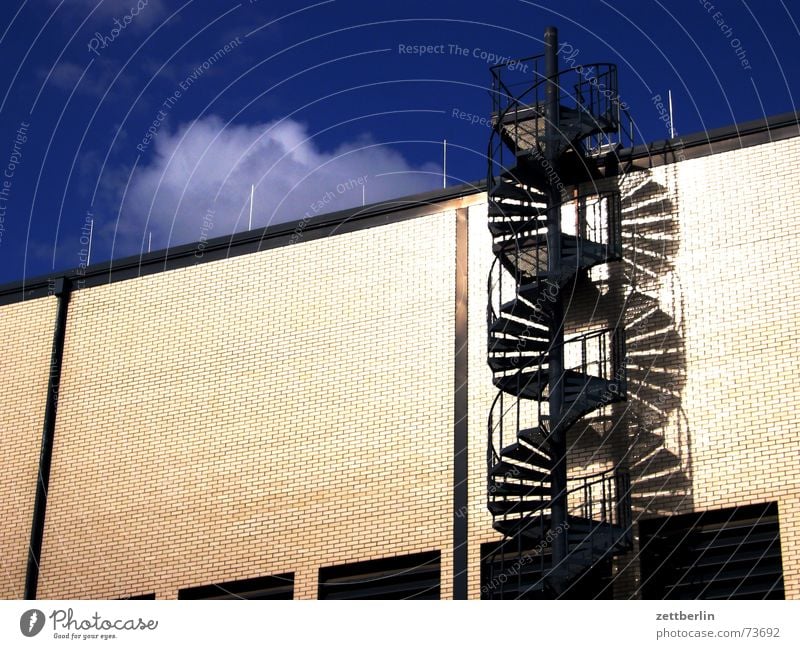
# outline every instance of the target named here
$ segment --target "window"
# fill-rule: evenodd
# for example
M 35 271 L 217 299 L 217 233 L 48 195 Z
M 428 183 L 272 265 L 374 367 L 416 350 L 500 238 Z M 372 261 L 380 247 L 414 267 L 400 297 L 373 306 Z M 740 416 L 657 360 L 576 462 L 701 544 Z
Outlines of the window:
M 640 522 L 641 572 L 641 592 L 644 599 L 784 599 L 784 591 L 777 503 L 766 503 L 685 515 L 679 515 Z
M 440 551 L 429 552 L 321 568 L 319 574 L 319 599 L 440 599 Z
M 481 599 L 499 599 L 503 600 L 516 599 L 555 599 L 556 595 L 550 589 L 543 577 L 551 562 L 550 551 L 548 547 L 542 551 L 539 543 L 519 538 L 498 542 L 485 543 L 481 545 Z M 613 594 L 611 583 L 611 560 L 603 560 L 590 567 L 580 576 L 575 579 L 559 599 L 611 599 Z
M 260 600 L 278 599 L 282 600 L 293 599 L 294 585 L 294 573 L 282 574 L 188 588 L 180 590 L 178 595 L 179 599 L 229 600 L 233 599 Z
M 155 600 L 155 593 L 145 593 L 147 594 L 131 595 L 126 597 L 118 598 L 121 600 Z

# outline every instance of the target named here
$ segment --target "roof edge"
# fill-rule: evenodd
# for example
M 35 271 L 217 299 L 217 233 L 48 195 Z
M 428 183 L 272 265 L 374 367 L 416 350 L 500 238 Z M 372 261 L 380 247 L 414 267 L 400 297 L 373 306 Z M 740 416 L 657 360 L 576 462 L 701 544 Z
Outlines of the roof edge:
M 85 288 L 246 254 L 296 242 L 310 240 L 428 215 L 432 206 L 486 191 L 486 180 L 474 182 L 324 214 L 206 240 L 189 243 L 149 253 L 91 265 L 0 285 L 0 305 L 41 297 L 49 294 L 48 288 L 55 278 L 66 278 L 77 288 Z M 647 161 L 648 168 L 800 136 L 800 112 L 787 112 L 781 114 L 640 145 L 617 151 L 615 155 L 621 162 Z
M 618 151 L 617 155 L 620 160 L 638 160 L 649 158 L 649 166 L 657 166 L 729 151 L 781 140 L 800 135 L 800 112 L 787 112 L 772 116 L 729 125 L 705 131 L 701 131 L 675 137 L 670 139 L 658 140 Z
M 75 290 L 237 256 L 276 247 L 425 216 L 436 212 L 430 208 L 447 209 L 446 203 L 486 191 L 486 181 L 480 181 L 383 201 L 365 206 L 336 211 L 256 229 L 189 243 L 144 254 L 126 257 L 116 261 L 108 261 L 0 285 L 0 305 L 41 297 L 50 294 L 49 288 L 56 278 L 63 278 L 69 281 Z

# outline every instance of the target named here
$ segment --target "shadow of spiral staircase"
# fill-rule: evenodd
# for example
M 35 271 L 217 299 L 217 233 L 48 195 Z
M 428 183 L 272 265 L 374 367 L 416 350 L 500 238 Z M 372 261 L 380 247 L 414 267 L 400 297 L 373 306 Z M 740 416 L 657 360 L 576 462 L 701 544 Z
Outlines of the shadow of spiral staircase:
M 591 591 L 590 597 L 634 597 L 638 591 L 640 550 L 637 523 L 643 519 L 668 516 L 693 510 L 691 432 L 681 397 L 686 381 L 686 354 L 683 327 L 683 290 L 673 264 L 680 245 L 679 188 L 674 168 L 661 167 L 654 171 L 648 165 L 628 172 L 618 185 L 621 193 L 623 263 L 594 268 L 576 283 L 571 299 L 574 307 L 566 314 L 567 329 L 584 326 L 587 317 L 606 326 L 625 326 L 627 400 L 592 412 L 569 431 L 568 444 L 571 467 L 584 472 L 596 471 L 598 467 L 624 466 L 630 476 L 632 517 L 634 525 L 633 546 L 628 554 L 615 556 L 613 580 Z

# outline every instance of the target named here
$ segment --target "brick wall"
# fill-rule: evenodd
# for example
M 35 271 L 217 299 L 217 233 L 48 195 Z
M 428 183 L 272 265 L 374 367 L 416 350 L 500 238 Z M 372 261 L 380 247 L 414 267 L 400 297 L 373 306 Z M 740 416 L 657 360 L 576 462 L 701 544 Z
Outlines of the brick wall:
M 0 482 L 0 518 L 2 525 L 0 536 L 0 599 L 18 599 L 23 597 L 28 544 L 30 536 L 44 413 L 47 392 L 56 304 L 56 298 L 48 297 L 32 301 L 16 303 L 0 309 L 0 361 L 3 395 L 0 401 L 0 433 L 3 441 L 0 445 L 0 465 L 3 469 L 3 478 Z
M 675 260 L 675 278 L 665 285 L 681 296 L 686 355 L 686 383 L 680 400 L 687 424 L 684 434 L 691 452 L 693 505 L 696 510 L 776 500 L 779 507 L 786 598 L 800 598 L 800 433 L 798 381 L 798 330 L 800 326 L 800 292 L 796 283 L 800 272 L 800 244 L 796 232 L 800 202 L 795 179 L 800 166 L 800 137 L 791 139 L 682 163 L 677 173 L 681 222 L 681 245 Z
M 320 566 L 435 549 L 442 549 L 442 593 L 452 593 L 452 450 L 455 215 L 453 211 L 76 292 L 71 302 L 39 592 L 42 598 L 113 598 L 154 591 L 159 598 L 174 598 L 181 587 L 294 571 L 296 598 L 315 598 Z
M 76 292 L 70 307 L 40 584 L 40 597 L 120 597 L 147 592 L 173 599 L 181 587 L 294 571 L 296 598 L 315 598 L 318 567 L 427 550 L 442 550 L 442 596 L 452 594 L 452 473 L 455 214 L 451 211 Z M 572 472 L 585 474 L 621 463 L 631 468 L 635 515 L 640 518 L 778 500 L 787 597 L 800 598 L 800 471 L 797 380 L 800 251 L 793 229 L 800 203 L 790 179 L 800 165 L 800 137 L 630 173 L 622 182 L 625 261 L 594 270 L 575 292 L 566 319 L 570 333 L 624 322 L 628 340 L 629 400 L 577 425 L 570 438 Z M 0 309 L 7 394 L 1 420 L 16 442 L 3 448 L 9 475 L 1 505 L 7 525 L 3 532 L 4 598 L 21 596 L 56 300 L 49 298 Z M 492 259 L 483 195 L 464 200 L 469 209 L 469 596 L 479 598 L 479 544 L 498 539 L 485 508 L 486 422 L 494 391 L 486 361 L 486 279 Z M 615 561 L 617 597 L 636 596 L 639 576 L 636 551 Z

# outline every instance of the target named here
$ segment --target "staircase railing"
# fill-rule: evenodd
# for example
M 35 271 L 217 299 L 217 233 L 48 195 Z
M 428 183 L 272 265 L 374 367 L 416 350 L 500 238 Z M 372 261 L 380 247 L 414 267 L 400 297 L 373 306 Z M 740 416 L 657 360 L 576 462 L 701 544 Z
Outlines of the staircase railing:
M 625 528 L 630 526 L 631 520 L 630 497 L 630 476 L 626 470 L 615 467 L 589 475 L 569 477 L 567 483 L 567 501 L 570 515 L 600 523 L 605 523 Z
M 559 205 L 560 208 L 574 206 L 575 224 L 568 223 L 569 213 L 562 214 L 562 224 L 567 233 L 572 229 L 578 239 L 579 250 L 584 242 L 599 244 L 602 248 L 603 262 L 621 258 L 622 252 L 621 218 L 621 201 L 619 192 L 615 189 L 581 193 L 575 200 L 566 201 Z M 513 211 L 515 204 L 501 203 L 491 198 L 491 192 L 489 197 L 499 209 L 507 208 L 509 212 L 508 218 L 503 220 L 520 225 L 519 231 L 525 223 L 532 223 L 524 233 L 513 235 L 495 242 L 495 254 L 506 258 L 505 268 L 518 284 L 522 281 L 521 268 L 528 269 L 525 274 L 530 275 L 543 274 L 547 273 L 547 242 L 545 237 L 546 223 L 535 223 L 535 219 L 515 218 Z
M 514 159 L 521 150 L 537 147 L 543 155 L 545 93 L 550 80 L 544 74 L 543 55 L 519 60 L 530 67 L 530 72 L 517 77 L 517 81 L 509 82 L 507 77 L 519 72 L 520 66 L 499 65 L 491 68 L 492 82 L 493 129 L 490 137 L 488 154 L 489 168 L 488 179 L 495 177 L 495 164 L 502 162 L 503 134 L 512 141 L 530 143 L 532 147 L 516 145 L 512 151 Z M 610 63 L 595 63 L 562 69 L 558 74 L 556 82 L 561 90 L 561 96 L 570 99 L 569 107 L 584 119 L 594 124 L 599 131 L 583 139 L 583 148 L 590 156 L 617 147 L 631 147 L 634 143 L 634 124 L 626 104 L 618 95 L 617 65 Z M 560 141 L 571 141 L 566 132 L 558 133 Z M 526 88 L 521 92 L 516 92 L 516 88 Z
M 611 260 L 620 258 L 622 254 L 621 213 L 621 199 L 619 190 L 605 190 L 581 194 L 577 197 L 576 204 L 577 233 L 581 238 L 603 245 L 606 259 Z
M 496 256 L 490 268 L 487 284 L 488 295 L 487 310 L 487 332 L 501 315 L 500 307 L 507 301 L 503 295 L 503 280 L 504 270 L 507 272 L 499 258 Z M 519 283 L 516 277 L 511 276 L 510 280 L 514 291 L 513 298 L 519 298 Z M 546 263 L 546 258 L 542 258 L 541 262 L 536 263 Z M 545 252 L 541 252 L 543 256 L 546 252 L 546 248 L 542 246 Z M 538 305 L 539 308 L 543 307 L 544 303 Z M 531 306 L 537 307 L 535 303 Z
M 577 372 L 584 376 L 604 379 L 609 382 L 607 399 L 609 403 L 626 395 L 627 384 L 625 367 L 624 332 L 620 329 L 604 328 L 575 336 L 564 341 L 565 357 L 568 363 L 567 371 Z M 515 425 L 509 427 L 513 432 L 538 425 L 550 418 L 547 398 L 549 386 L 546 371 L 548 353 L 540 353 L 535 365 L 518 369 L 506 374 L 516 376 L 518 389 L 535 386 L 537 392 L 543 398 L 534 400 L 515 398 L 514 409 Z M 500 390 L 492 403 L 488 421 L 489 431 L 489 446 L 493 453 L 488 456 L 490 467 L 494 465 L 492 460 L 500 460 L 497 451 L 505 446 L 503 436 L 504 420 L 508 415 L 504 407 L 504 391 Z M 490 303 L 488 310 L 490 325 L 496 315 Z M 557 384 L 562 393 L 562 403 L 566 384 L 563 378 Z M 495 449 L 494 441 L 499 431 L 499 444 Z M 530 407 L 534 402 L 535 414 Z
M 613 347 L 618 344 L 619 335 L 616 329 L 608 328 L 603 328 L 574 336 L 564 341 L 565 359 L 568 371 L 578 372 L 587 376 L 611 380 L 615 375 Z
M 490 471 L 500 460 L 500 450 L 517 440 L 517 431 L 537 426 L 535 419 L 536 413 L 532 401 L 506 394 L 499 390 L 492 403 L 488 420 L 487 466 Z
M 588 378 L 595 377 L 609 381 L 607 402 L 625 397 L 627 385 L 626 380 L 624 344 L 624 331 L 616 328 L 605 328 L 574 336 L 563 342 L 566 372 L 578 372 Z M 551 414 L 547 408 L 548 402 L 544 396 L 538 403 L 539 419 L 550 419 Z M 557 385 L 562 392 L 560 400 L 563 404 L 565 396 L 564 391 L 566 386 L 565 373 Z M 540 371 L 546 359 L 541 359 L 539 366 Z
M 614 467 L 593 474 L 568 477 L 566 494 L 569 516 L 576 517 L 597 523 L 612 525 L 620 529 L 629 536 L 632 524 L 631 484 L 629 471 L 619 467 Z M 537 511 L 519 514 L 509 514 L 501 518 L 518 519 L 522 522 L 519 529 L 538 530 L 543 533 L 548 530 L 548 524 L 545 520 L 550 513 L 550 508 L 546 506 Z M 489 451 L 490 467 L 500 461 L 499 451 L 490 443 Z M 487 495 L 492 498 L 491 483 Z M 543 487 L 547 482 L 542 480 L 538 484 Z

